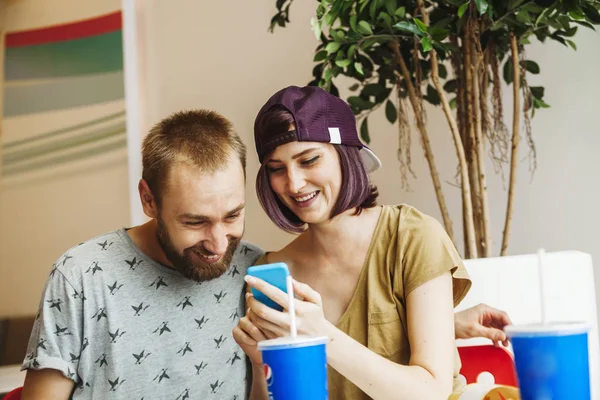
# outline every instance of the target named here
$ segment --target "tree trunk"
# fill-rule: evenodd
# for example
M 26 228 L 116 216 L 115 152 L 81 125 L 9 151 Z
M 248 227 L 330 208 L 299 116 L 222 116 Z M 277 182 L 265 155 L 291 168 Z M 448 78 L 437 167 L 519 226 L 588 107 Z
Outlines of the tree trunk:
M 410 73 L 400 52 L 400 46 L 398 41 L 391 41 L 389 45 L 393 52 L 400 67 L 401 72 L 406 84 L 415 116 L 418 129 L 421 135 L 425 154 L 430 170 L 438 203 L 440 208 L 445 229 L 451 240 L 455 243 L 451 218 L 448 211 L 437 168 L 435 164 L 434 156 L 432 151 L 428 133 L 423 119 L 422 104 L 419 103 L 415 89 L 412 83 Z
M 443 110 L 450 128 L 453 138 L 458 158 L 461 177 L 461 190 L 463 205 L 463 209 L 466 223 L 464 227 L 467 238 L 467 244 L 469 255 L 474 253 L 476 246 L 473 222 L 473 212 L 471 200 L 471 193 L 470 184 L 468 176 L 468 170 L 464 148 L 456 120 L 453 115 L 449 103 L 442 85 L 439 79 L 439 72 L 437 54 L 434 48 L 430 52 L 431 74 L 434 86 L 440 98 Z M 429 16 L 426 11 L 422 0 L 418 0 L 417 3 L 420 8 L 425 25 L 429 26 Z
M 489 257 L 491 249 L 491 240 L 490 217 L 489 203 L 487 193 L 487 188 L 485 162 L 485 152 L 483 140 L 481 110 L 480 106 L 479 67 L 481 59 L 474 44 L 472 44 L 471 51 L 472 78 L 474 119 L 474 130 L 475 136 L 474 147 L 477 165 L 479 190 L 479 202 L 481 206 L 480 222 L 481 224 L 481 251 L 480 256 L 485 257 Z
M 519 51 L 516 37 L 512 31 L 510 34 L 510 41 L 513 71 L 513 119 L 511 152 L 510 171 L 508 194 L 508 198 L 506 216 L 501 249 L 501 256 L 506 255 L 509 241 L 512 218 L 514 203 L 514 198 L 517 175 L 518 152 L 518 148 L 520 137 L 520 92 L 521 70 L 519 59 Z
M 476 243 L 475 252 L 471 253 L 471 258 L 477 258 L 482 251 L 481 244 L 481 236 L 482 232 L 481 225 L 481 219 L 480 190 L 479 186 L 477 157 L 475 149 L 475 135 L 474 131 L 475 127 L 473 104 L 474 106 L 473 91 L 473 81 L 471 63 L 472 63 L 471 52 L 471 40 L 468 29 L 463 38 L 463 48 L 464 60 L 463 65 L 465 89 L 466 111 L 466 137 L 467 135 L 466 145 L 468 168 L 468 172 L 471 185 L 471 197 L 473 208 L 473 224 L 475 232 Z

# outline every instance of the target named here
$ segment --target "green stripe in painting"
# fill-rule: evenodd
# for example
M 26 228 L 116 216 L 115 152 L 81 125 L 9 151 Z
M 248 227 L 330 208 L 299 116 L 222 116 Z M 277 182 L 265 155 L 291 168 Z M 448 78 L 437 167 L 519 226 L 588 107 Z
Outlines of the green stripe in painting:
M 5 81 L 64 77 L 118 71 L 123 69 L 122 36 L 121 30 L 108 33 L 75 40 L 29 46 L 10 48 L 5 49 Z
M 125 130 L 124 124 L 119 124 L 114 126 L 105 128 L 94 132 L 80 134 L 80 135 L 60 140 L 18 151 L 4 153 L 2 157 L 2 165 L 5 167 L 37 157 L 83 145 L 95 142 L 118 135 L 124 134 Z
M 25 172 L 29 172 L 47 167 L 51 167 L 70 162 L 84 159 L 126 147 L 126 140 L 124 137 L 123 139 L 100 146 L 95 147 L 70 154 L 63 157 L 59 156 L 34 163 L 29 163 L 22 166 L 17 166 L 10 168 L 6 168 L 2 170 L 2 176 L 4 177 Z
M 95 125 L 99 123 L 106 122 L 120 117 L 125 115 L 125 110 L 117 113 L 111 114 L 105 117 L 96 119 L 79 124 L 71 126 L 57 130 L 36 135 L 25 139 L 14 141 L 2 144 L 3 151 L 7 150 L 16 146 L 17 146 L 33 142 L 38 140 L 45 139 L 66 133 L 79 129 L 89 127 Z
M 61 79 L 37 84 L 26 85 L 19 85 L 5 84 L 4 91 L 4 117 L 10 117 L 19 115 L 50 111 L 59 110 L 111 101 L 124 98 L 124 90 L 123 71 L 104 74 Z

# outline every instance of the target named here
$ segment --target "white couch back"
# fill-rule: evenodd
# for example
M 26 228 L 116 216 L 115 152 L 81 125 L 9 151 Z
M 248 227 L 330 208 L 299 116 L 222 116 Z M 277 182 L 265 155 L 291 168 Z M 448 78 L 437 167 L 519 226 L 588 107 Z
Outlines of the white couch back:
M 600 346 L 598 336 L 598 323 L 592 261 L 590 254 L 574 251 L 545 253 L 544 264 L 545 296 L 547 304 L 547 316 L 550 321 L 584 321 L 590 323 L 592 327 L 589 337 L 590 369 L 592 388 L 592 399 L 600 400 Z M 457 312 L 483 302 L 508 312 L 514 324 L 541 322 L 541 311 L 540 288 L 538 273 L 537 255 L 528 255 L 469 260 L 465 260 L 465 265 L 473 281 L 473 285 L 469 293 L 457 308 Z M 490 342 L 480 339 L 457 340 L 458 346 L 482 344 Z

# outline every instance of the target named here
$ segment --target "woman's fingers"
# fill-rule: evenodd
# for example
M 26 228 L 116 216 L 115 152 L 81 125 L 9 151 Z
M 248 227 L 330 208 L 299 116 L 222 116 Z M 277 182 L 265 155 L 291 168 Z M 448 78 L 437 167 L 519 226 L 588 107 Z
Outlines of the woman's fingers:
M 262 319 L 270 322 L 276 325 L 281 325 L 285 326 L 288 322 L 289 318 L 287 312 L 282 312 L 274 309 L 262 303 L 252 296 L 249 296 L 247 300 L 247 307 L 252 310 L 252 312 Z
M 264 331 L 268 338 L 273 338 L 287 335 L 289 332 L 289 324 L 287 321 L 282 324 L 277 324 L 265 319 L 258 315 L 252 307 L 248 311 L 247 316 L 253 325 L 257 326 L 263 333 Z
M 306 301 L 322 306 L 322 302 L 321 295 L 316 291 L 312 289 L 309 285 L 293 280 L 294 292 L 301 297 Z
M 241 330 L 244 333 L 250 338 L 256 342 L 262 341 L 267 339 L 265 335 L 250 319 L 248 315 L 241 318 L 238 324 L 238 326 Z
M 239 325 L 234 328 L 232 332 L 234 339 L 238 344 L 243 345 L 253 346 L 257 344 L 257 341 L 253 340 Z
M 287 308 L 287 294 L 278 288 L 258 278 L 248 275 L 244 278 L 248 285 L 256 289 L 261 292 L 272 300 L 276 303 L 285 308 Z

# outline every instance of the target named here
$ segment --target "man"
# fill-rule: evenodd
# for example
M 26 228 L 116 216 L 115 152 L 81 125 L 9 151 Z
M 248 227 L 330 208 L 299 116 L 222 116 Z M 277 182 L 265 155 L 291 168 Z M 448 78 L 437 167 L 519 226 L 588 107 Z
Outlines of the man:
M 67 251 L 53 266 L 44 291 L 23 367 L 28 369 L 22 399 L 68 399 L 116 398 L 131 399 L 245 399 L 247 392 L 245 356 L 230 334 L 244 313 L 243 280 L 246 270 L 263 253 L 258 247 L 240 241 L 244 230 L 245 180 L 246 148 L 228 121 L 217 113 L 201 110 L 177 113 L 158 123 L 144 140 L 142 152 L 143 170 L 139 191 L 144 211 L 151 220 L 144 225 L 108 233 L 85 242 Z M 457 337 L 493 333 L 492 340 L 506 340 L 501 330 L 484 332 L 485 327 L 495 327 L 497 320 L 509 321 L 502 312 L 484 307 L 457 314 Z
M 55 264 L 47 282 L 23 367 L 28 369 L 22 399 L 68 399 L 72 392 L 74 399 L 102 398 L 145 399 L 243 399 L 246 394 L 246 368 L 244 355 L 231 337 L 231 332 L 243 312 L 243 275 L 261 253 L 257 247 L 240 242 L 244 229 L 245 181 L 246 149 L 230 123 L 217 113 L 206 111 L 176 113 L 154 127 L 143 142 L 143 178 L 139 184 L 139 192 L 145 214 L 152 219 L 146 224 L 105 234 L 68 250 Z

